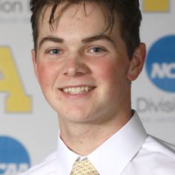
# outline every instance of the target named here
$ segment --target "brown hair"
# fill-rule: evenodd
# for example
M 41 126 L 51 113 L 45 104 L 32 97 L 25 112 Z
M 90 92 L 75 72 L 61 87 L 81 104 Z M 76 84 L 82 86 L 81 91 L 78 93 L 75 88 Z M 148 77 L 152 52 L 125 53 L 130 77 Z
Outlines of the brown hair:
M 54 17 L 55 9 L 56 11 L 58 5 L 64 2 L 66 2 L 71 5 L 71 4 L 76 3 L 83 3 L 85 8 L 85 3 L 88 2 L 98 3 L 104 10 L 105 14 L 107 14 L 107 19 L 108 25 L 106 29 L 106 30 L 111 29 L 112 31 L 112 28 L 115 22 L 115 17 L 116 13 L 120 23 L 120 28 L 121 36 L 125 43 L 129 57 L 131 58 L 135 49 L 137 48 L 140 43 L 140 38 L 139 29 L 142 17 L 141 14 L 139 7 L 139 1 L 137 0 L 31 0 L 30 3 L 30 7 L 32 12 L 31 21 L 33 33 L 34 47 L 36 51 L 37 49 L 37 43 L 39 30 L 38 28 L 39 20 L 42 10 L 47 6 L 52 6 L 49 23 L 52 27 L 52 25 L 54 21 Z

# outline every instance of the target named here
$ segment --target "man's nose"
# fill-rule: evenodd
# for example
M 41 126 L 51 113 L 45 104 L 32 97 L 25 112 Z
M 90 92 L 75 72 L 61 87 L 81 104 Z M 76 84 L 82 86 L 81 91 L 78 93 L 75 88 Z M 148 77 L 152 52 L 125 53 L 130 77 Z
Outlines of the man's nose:
M 81 76 L 89 72 L 90 71 L 87 65 L 85 60 L 84 60 L 83 56 L 77 55 L 73 55 L 69 56 L 69 57 L 65 59 L 65 62 L 63 68 L 63 74 L 67 76 Z

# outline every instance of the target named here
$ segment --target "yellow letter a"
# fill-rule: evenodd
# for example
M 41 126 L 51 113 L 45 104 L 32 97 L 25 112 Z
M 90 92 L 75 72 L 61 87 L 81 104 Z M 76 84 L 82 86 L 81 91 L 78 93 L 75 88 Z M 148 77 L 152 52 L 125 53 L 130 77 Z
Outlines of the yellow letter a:
M 0 91 L 7 92 L 8 94 L 8 96 L 6 100 L 6 111 L 9 112 L 29 112 L 31 109 L 31 102 L 30 98 L 26 96 L 20 82 L 19 77 L 15 68 L 15 67 L 9 48 L 7 48 L 3 47 L 5 48 L 0 48 L 0 71 L 3 73 L 4 77 L 3 79 L 0 79 Z

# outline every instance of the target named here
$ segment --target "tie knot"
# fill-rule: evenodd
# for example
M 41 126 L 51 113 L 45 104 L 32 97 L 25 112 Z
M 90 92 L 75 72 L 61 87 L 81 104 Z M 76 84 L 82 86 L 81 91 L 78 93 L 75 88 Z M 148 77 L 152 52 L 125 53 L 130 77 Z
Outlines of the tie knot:
M 73 168 L 71 172 L 71 175 L 99 175 L 99 174 L 95 168 L 92 164 L 88 159 L 83 159 L 85 160 L 79 160 L 74 163 Z

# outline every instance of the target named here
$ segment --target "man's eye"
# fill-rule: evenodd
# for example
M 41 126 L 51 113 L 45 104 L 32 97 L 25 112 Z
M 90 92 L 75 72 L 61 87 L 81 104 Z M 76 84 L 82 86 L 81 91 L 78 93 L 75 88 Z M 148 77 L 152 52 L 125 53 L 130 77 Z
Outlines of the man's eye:
M 52 55 L 61 54 L 63 52 L 58 49 L 52 49 L 47 52 Z
M 89 51 L 90 53 L 94 53 L 105 52 L 105 49 L 98 47 L 93 47 L 95 48 L 91 48 Z

